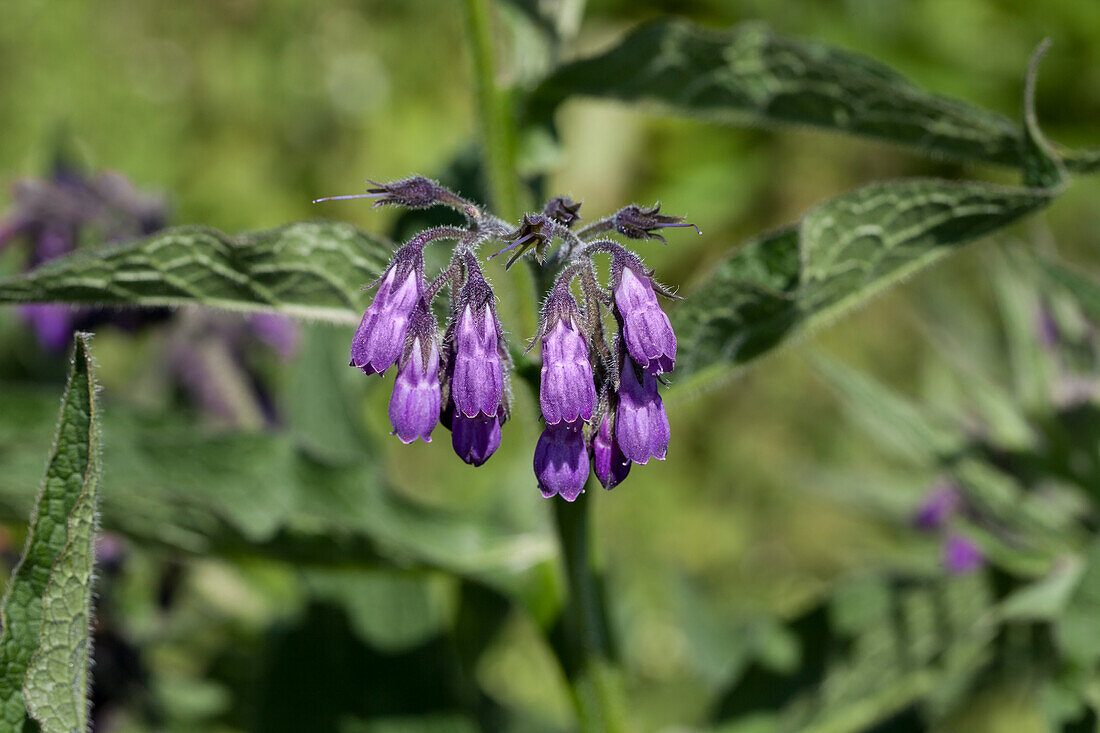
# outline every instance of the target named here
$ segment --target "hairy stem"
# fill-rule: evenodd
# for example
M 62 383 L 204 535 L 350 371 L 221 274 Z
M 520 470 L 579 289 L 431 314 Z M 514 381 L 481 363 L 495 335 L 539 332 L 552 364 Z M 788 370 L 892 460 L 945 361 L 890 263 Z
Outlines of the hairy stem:
M 590 552 L 590 514 L 591 492 L 572 503 L 554 499 L 555 522 L 564 561 L 568 596 L 563 612 L 556 647 L 571 687 L 580 730 L 585 733 L 606 732 L 617 733 L 631 730 L 626 711 L 626 700 L 622 676 L 614 661 L 614 652 L 599 574 Z M 591 480 L 588 488 L 593 489 L 595 485 Z

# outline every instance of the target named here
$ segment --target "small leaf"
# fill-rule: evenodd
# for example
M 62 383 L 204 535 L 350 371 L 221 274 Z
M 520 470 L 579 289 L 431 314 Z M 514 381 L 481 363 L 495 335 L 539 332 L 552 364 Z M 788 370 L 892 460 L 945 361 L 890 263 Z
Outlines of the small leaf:
M 1020 167 L 1025 158 L 1020 127 L 1011 120 L 965 102 L 929 93 L 897 72 L 865 56 L 813 42 L 781 36 L 760 23 L 747 23 L 723 30 L 706 29 L 684 20 L 661 20 L 641 25 L 607 52 L 562 66 L 532 91 L 526 115 L 533 122 L 546 121 L 563 101 L 574 95 L 652 103 L 672 112 L 732 125 L 805 125 L 876 138 L 916 149 L 937 157 L 980 161 Z M 1063 152 L 1067 165 L 1076 170 L 1094 170 L 1100 163 L 1098 151 Z
M 676 374 L 680 377 L 713 365 L 743 364 L 817 324 L 829 322 L 889 286 L 957 249 L 961 245 L 1005 226 L 1048 204 L 1055 194 L 1046 190 L 1009 187 L 984 183 L 915 179 L 873 184 L 848 192 L 811 210 L 798 225 L 751 241 L 733 255 L 671 315 L 681 345 Z
M 43 486 L 37 501 L 24 554 L 13 576 L 0 613 L 4 625 L 0 636 L 0 719 L 6 729 L 15 730 L 22 725 L 28 710 L 45 731 L 84 731 L 87 727 L 88 630 L 90 625 L 95 507 L 100 473 L 97 413 L 94 378 L 85 334 L 77 334 L 71 373 L 61 405 L 61 418 Z
M 1096 632 L 1096 623 L 1100 615 L 1100 541 L 1093 543 L 1085 558 L 1085 568 L 1077 585 L 1054 625 L 1054 639 L 1065 656 L 1076 662 L 1083 668 L 1093 668 L 1100 657 L 1100 636 Z
M 238 310 L 279 312 L 293 316 L 355 325 L 359 321 L 370 297 L 361 289 L 375 280 L 388 261 L 392 247 L 345 224 L 322 222 L 301 222 L 271 230 L 231 236 L 210 229 L 194 227 L 172 228 L 149 238 L 101 249 L 84 251 L 48 263 L 25 274 L 0 280 L 0 303 L 59 302 L 86 305 L 174 306 L 191 304 Z

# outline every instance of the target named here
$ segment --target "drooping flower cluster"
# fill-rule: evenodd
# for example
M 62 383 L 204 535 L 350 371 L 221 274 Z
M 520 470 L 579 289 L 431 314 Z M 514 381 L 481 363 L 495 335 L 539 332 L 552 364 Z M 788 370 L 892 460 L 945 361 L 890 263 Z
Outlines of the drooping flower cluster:
M 421 208 L 442 204 L 462 212 L 467 226 L 425 230 L 399 248 L 374 286 L 377 290 L 352 340 L 350 364 L 371 376 L 398 366 L 389 412 L 394 434 L 406 444 L 419 438 L 429 443 L 437 422 L 451 431 L 453 449 L 466 462 L 477 467 L 489 459 L 500 445 L 503 425 L 509 417 L 511 357 L 496 310 L 496 298 L 477 257 L 481 247 L 492 240 L 506 245 L 488 258 L 511 251 L 508 267 L 530 251 L 537 265 L 536 282 L 548 283 L 537 331 L 528 350 L 539 344 L 542 360 L 537 394 L 545 427 L 534 450 L 533 470 L 542 495 L 573 501 L 583 492 L 590 472 L 608 490 L 625 480 L 632 465 L 666 458 L 670 437 L 669 423 L 658 388 L 675 366 L 677 339 L 657 297 L 676 297 L 657 283 L 638 255 L 605 235 L 612 232 L 630 239 L 661 239 L 660 229 L 689 226 L 682 218 L 660 214 L 658 205 L 648 210 L 632 205 L 574 232 L 581 205 L 561 196 L 551 200 L 540 213 L 527 213 L 514 227 L 427 178 L 417 177 L 375 185 L 364 194 L 317 199 L 372 198 L 374 204 Z M 424 274 L 424 248 L 440 239 L 455 242 L 450 264 L 431 281 Z M 448 319 L 442 334 L 437 325 L 433 301 L 446 289 L 449 293 Z M 605 288 L 598 278 L 594 260 L 598 255 L 610 257 L 610 281 Z

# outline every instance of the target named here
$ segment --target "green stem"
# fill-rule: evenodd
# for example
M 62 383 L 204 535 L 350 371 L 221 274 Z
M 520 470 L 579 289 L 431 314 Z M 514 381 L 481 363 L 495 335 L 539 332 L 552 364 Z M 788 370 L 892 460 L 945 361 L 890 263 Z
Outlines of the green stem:
M 490 199 L 490 207 L 496 215 L 507 221 L 516 222 L 522 212 L 521 184 L 517 172 L 517 133 L 510 91 L 497 85 L 491 7 L 490 0 L 466 0 L 466 13 L 480 112 L 486 176 Z M 515 268 L 511 282 L 512 292 L 518 311 L 520 326 L 525 333 L 534 333 L 537 327 L 537 313 L 528 294 L 533 291 L 535 286 L 529 273 L 523 268 Z
M 508 221 L 516 219 L 521 213 L 516 161 L 517 138 L 509 91 L 499 87 L 496 82 L 495 55 L 490 0 L 466 0 L 467 19 L 472 49 L 473 64 L 480 109 L 491 207 L 498 215 Z
M 599 574 L 591 556 L 589 543 L 591 530 L 589 514 L 590 492 L 571 504 L 554 498 L 555 523 L 564 562 L 568 596 L 563 612 L 558 649 L 562 664 L 571 685 L 573 699 L 578 715 L 579 728 L 583 732 L 606 732 L 617 733 L 631 730 L 626 711 L 626 700 L 622 676 L 614 661 L 615 656 L 607 620 Z

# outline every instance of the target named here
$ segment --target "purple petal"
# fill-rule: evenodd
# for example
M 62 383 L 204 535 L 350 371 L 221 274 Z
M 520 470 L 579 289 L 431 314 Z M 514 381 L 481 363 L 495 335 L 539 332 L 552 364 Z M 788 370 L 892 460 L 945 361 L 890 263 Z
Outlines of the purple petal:
M 397 361 L 403 348 L 410 315 L 420 295 L 419 272 L 411 270 L 397 288 L 392 290 L 396 276 L 395 268 L 391 268 L 385 276 L 371 305 L 366 312 L 352 341 L 350 366 L 360 367 L 365 374 L 382 373 Z
M 605 415 L 592 439 L 593 469 L 596 476 L 605 489 L 611 489 L 625 480 L 630 470 L 631 462 L 623 453 L 618 443 L 612 434 L 611 425 L 612 420 L 610 415 Z
M 456 409 L 452 421 L 452 445 L 456 453 L 463 461 L 476 467 L 485 463 L 498 448 L 501 441 L 501 426 L 499 418 L 494 416 L 479 415 L 475 417 L 468 417 Z
M 968 539 L 960 535 L 950 535 L 944 543 L 942 553 L 942 561 L 947 571 L 952 574 L 966 574 L 981 568 L 985 561 L 984 555 L 978 546 Z
M 533 462 L 534 470 L 541 493 L 546 499 L 558 494 L 567 501 L 573 502 L 582 492 L 589 473 L 589 461 L 582 432 L 576 427 L 563 424 L 547 426 L 540 437 L 535 450 Z

